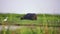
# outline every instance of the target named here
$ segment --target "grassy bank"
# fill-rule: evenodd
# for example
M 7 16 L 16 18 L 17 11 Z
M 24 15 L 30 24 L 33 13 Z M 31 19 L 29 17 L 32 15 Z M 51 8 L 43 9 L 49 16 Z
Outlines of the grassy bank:
M 8 19 L 7 22 L 10 24 L 15 24 L 13 23 L 18 24 L 42 24 L 55 25 L 60 25 L 60 15 L 56 15 L 44 14 L 37 14 L 37 20 L 22 20 L 20 19 L 22 15 L 23 16 L 25 14 L 0 14 L 0 23 L 5 22 L 3 21 L 6 17 L 7 15 Z
M 59 29 L 60 27 L 56 27 L 57 26 L 60 26 L 60 15 L 56 15 L 46 14 L 37 14 L 37 20 L 23 20 L 19 19 L 22 18 L 20 17 L 26 14 L 0 14 L 0 24 L 10 24 L 8 25 L 15 24 L 33 24 L 40 25 L 41 23 L 42 27 L 38 26 L 30 26 L 32 27 L 28 26 L 25 26 L 21 28 L 17 28 L 16 30 L 9 30 L 9 27 L 6 31 L 6 29 L 2 29 L 0 32 L 0 34 L 60 34 L 60 30 Z M 2 21 L 7 17 L 8 17 L 8 18 L 7 22 Z M 51 26 L 55 26 L 55 27 L 48 27 L 48 25 Z

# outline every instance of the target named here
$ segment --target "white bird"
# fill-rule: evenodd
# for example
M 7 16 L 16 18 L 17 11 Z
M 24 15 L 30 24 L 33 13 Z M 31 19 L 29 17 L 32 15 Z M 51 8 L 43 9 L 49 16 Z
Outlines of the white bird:
M 3 20 L 6 21 L 7 21 L 8 17 L 7 17 Z

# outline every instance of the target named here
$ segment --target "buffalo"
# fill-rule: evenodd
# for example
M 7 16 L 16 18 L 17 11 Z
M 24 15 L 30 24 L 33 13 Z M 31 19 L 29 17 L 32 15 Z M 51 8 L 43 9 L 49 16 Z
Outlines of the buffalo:
M 37 20 L 37 15 L 34 13 L 29 13 L 21 17 L 21 20 L 25 19 L 30 20 Z

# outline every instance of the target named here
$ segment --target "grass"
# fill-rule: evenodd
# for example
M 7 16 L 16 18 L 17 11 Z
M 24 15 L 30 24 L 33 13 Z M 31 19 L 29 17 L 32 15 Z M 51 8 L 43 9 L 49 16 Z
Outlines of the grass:
M 22 20 L 20 19 L 22 15 L 23 16 L 25 14 L 0 14 L 0 23 L 2 23 L 5 17 L 8 16 L 8 21 L 6 21 L 10 23 L 8 24 L 16 23 L 14 24 L 18 23 L 16 24 L 46 24 L 47 23 L 49 25 L 60 25 L 60 15 L 49 15 L 45 14 L 45 16 L 42 14 L 38 14 L 37 16 L 37 20 Z M 45 23 L 44 22 L 45 19 Z M 44 19 L 44 17 L 45 17 L 45 18 Z
M 10 29 L 5 30 L 5 29 L 1 31 L 0 32 L 2 34 L 3 34 L 4 30 L 5 32 L 5 34 L 60 34 L 60 30 L 58 28 L 60 27 L 49 27 L 46 25 L 53 26 L 60 26 L 60 15 L 56 15 L 46 14 L 37 14 L 37 20 L 22 20 L 20 19 L 22 15 L 23 16 L 25 14 L 0 14 L 0 23 L 3 24 L 4 22 L 3 21 L 6 16 L 8 16 L 8 20 L 7 23 L 10 24 L 36 24 L 37 25 L 42 24 L 43 26 L 44 27 L 36 26 L 32 27 L 26 26 L 25 28 L 25 26 L 21 28 L 17 28 L 17 29 L 13 31 L 14 30 L 8 30 Z M 47 26 L 44 26 L 45 25 Z

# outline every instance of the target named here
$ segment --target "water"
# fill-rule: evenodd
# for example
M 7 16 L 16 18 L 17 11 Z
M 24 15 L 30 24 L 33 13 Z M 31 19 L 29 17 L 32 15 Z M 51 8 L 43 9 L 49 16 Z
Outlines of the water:
M 30 28 L 30 26 L 13 26 L 15 25 L 7 26 L 9 25 L 5 26 L 6 31 L 9 27 L 10 30 L 16 30 L 18 27 L 20 29 L 24 27 Z M 59 30 L 60 30 L 60 27 L 49 27 L 47 28 L 52 30 L 54 29 Z M 4 26 L 0 25 L 0 31 L 4 28 L 2 27 Z M 39 28 L 44 29 L 46 27 L 41 27 Z M 33 25 L 32 27 L 34 27 Z
M 15 30 L 15 29 L 23 27 L 23 26 L 5 26 L 5 29 L 9 29 L 7 28 L 9 27 L 10 30 Z M 0 25 L 0 31 L 4 28 L 2 27 L 4 26 Z

